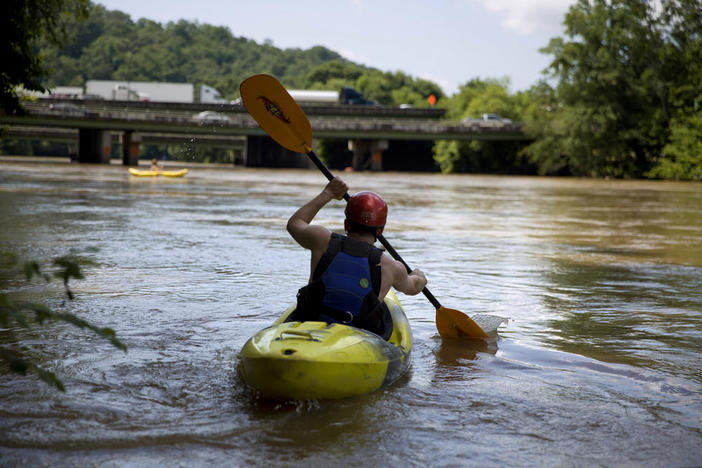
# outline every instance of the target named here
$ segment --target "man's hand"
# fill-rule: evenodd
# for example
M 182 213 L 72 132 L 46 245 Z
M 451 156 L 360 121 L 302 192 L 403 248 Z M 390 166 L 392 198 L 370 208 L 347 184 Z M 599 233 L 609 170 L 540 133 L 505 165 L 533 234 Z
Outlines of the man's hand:
M 404 265 L 400 262 L 384 254 L 381 258 L 381 265 L 383 268 L 383 277 L 385 282 L 386 272 L 390 281 L 390 286 L 394 287 L 396 290 L 409 295 L 415 295 L 421 292 L 427 284 L 427 280 L 423 271 L 416 269 L 408 274 Z
M 341 200 L 344 195 L 348 191 L 348 187 L 346 183 L 341 179 L 335 176 L 326 186 L 323 191 L 326 194 L 332 199 Z
M 425 275 L 423 271 L 419 269 L 415 269 L 408 275 L 417 279 L 414 279 L 414 280 L 418 287 L 420 291 L 423 290 L 427 283 L 427 280 Z

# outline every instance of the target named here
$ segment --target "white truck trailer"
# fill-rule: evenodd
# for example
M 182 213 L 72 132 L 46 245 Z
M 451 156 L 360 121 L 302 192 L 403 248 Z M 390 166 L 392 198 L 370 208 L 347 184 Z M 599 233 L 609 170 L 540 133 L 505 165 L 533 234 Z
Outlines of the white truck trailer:
M 304 103 L 313 104 L 338 104 L 339 100 L 339 92 L 335 91 L 317 90 L 288 90 L 289 94 L 299 103 L 304 104 Z
M 128 81 L 101 80 L 88 80 L 86 83 L 85 96 L 98 96 L 108 100 L 148 101 L 161 102 L 175 102 L 192 103 L 194 100 L 194 85 L 189 83 L 146 82 Z

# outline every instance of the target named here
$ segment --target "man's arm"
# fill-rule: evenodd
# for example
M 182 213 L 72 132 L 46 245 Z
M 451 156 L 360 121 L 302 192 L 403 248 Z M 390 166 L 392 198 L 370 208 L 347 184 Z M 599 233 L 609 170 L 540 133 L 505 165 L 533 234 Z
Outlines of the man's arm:
M 310 250 L 327 245 L 330 234 L 328 230 L 322 226 L 314 225 L 310 224 L 321 208 L 333 199 L 342 199 L 348 188 L 345 182 L 338 178 L 334 178 L 327 185 L 317 196 L 297 210 L 289 219 L 287 225 L 287 230 L 296 241 L 303 247 Z
M 405 267 L 402 263 L 384 255 L 382 259 L 386 264 L 388 269 L 392 275 L 392 287 L 399 291 L 409 295 L 415 295 L 421 292 L 427 284 L 427 280 L 424 274 L 421 270 L 417 269 L 408 274 Z

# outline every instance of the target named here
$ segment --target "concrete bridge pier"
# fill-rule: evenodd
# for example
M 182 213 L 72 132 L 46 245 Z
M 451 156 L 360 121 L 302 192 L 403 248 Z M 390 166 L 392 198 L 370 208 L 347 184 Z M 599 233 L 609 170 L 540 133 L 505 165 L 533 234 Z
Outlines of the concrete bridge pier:
M 352 170 L 364 170 L 369 169 L 372 171 L 382 171 L 382 153 L 389 148 L 389 142 L 386 140 L 373 140 L 357 139 L 355 140 L 349 140 L 348 147 L 353 154 L 352 165 Z
M 305 154 L 293 152 L 281 146 L 276 142 L 267 136 L 248 136 L 246 140 L 244 158 L 246 167 L 267 167 L 290 168 L 307 168 L 310 164 L 309 159 Z
M 234 165 L 238 165 L 247 166 L 248 143 L 249 137 L 244 138 L 242 147 L 239 155 L 235 154 L 233 162 Z
M 122 156 L 123 165 L 128 166 L 138 166 L 139 154 L 139 147 L 142 139 L 140 134 L 130 130 L 126 130 L 121 134 Z
M 83 163 L 96 163 L 109 164 L 111 151 L 111 136 L 109 130 L 79 128 L 78 162 Z

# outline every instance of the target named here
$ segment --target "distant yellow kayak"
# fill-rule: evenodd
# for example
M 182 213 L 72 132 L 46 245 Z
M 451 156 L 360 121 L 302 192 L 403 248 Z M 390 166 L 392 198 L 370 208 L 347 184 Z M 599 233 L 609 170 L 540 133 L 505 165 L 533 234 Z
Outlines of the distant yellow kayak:
M 130 168 L 128 170 L 130 174 L 139 177 L 154 177 L 158 176 L 171 177 L 181 177 L 187 174 L 190 171 L 187 169 L 183 169 L 175 171 L 161 171 L 141 170 Z

